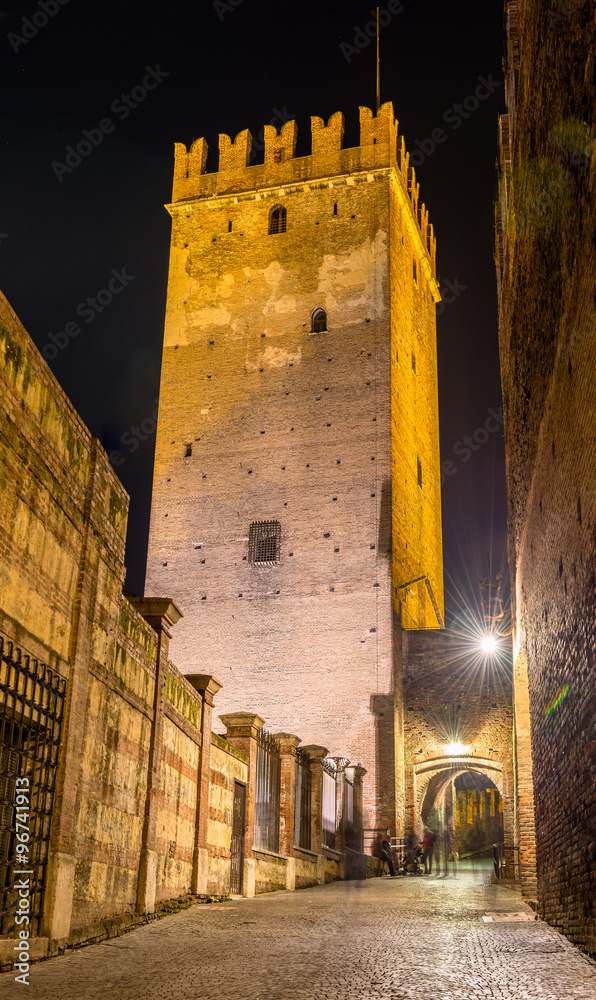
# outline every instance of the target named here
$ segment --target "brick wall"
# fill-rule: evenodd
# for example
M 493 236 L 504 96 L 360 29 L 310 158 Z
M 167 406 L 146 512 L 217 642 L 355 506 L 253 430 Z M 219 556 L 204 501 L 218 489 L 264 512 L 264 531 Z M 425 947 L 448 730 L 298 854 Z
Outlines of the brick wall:
M 519 706 L 518 777 L 520 823 L 531 833 L 535 814 L 538 912 L 587 951 L 596 952 L 594 864 L 596 857 L 596 787 L 594 783 L 595 634 L 596 478 L 595 284 L 596 266 L 594 239 L 596 202 L 594 145 L 595 97 L 591 67 L 595 41 L 593 2 L 565 5 L 529 0 L 519 7 L 508 4 L 507 113 L 501 120 L 500 202 L 497 217 L 497 267 L 510 529 L 509 550 L 515 622 L 516 702 Z M 529 852 L 526 862 L 531 875 L 535 860 Z
M 134 910 L 138 903 L 139 875 L 147 842 L 147 797 L 151 769 L 157 774 L 154 844 L 158 901 L 191 888 L 204 699 L 171 663 L 167 664 L 162 695 L 156 697 L 157 664 L 167 641 L 122 594 L 128 498 L 97 441 L 89 434 L 5 299 L 0 299 L 0 353 L 3 406 L 0 421 L 0 512 L 0 629 L 22 652 L 48 665 L 68 681 L 55 792 L 42 934 L 60 940 L 109 915 Z M 154 748 L 155 719 L 163 716 L 162 733 Z M 162 601 L 167 619 L 168 600 Z

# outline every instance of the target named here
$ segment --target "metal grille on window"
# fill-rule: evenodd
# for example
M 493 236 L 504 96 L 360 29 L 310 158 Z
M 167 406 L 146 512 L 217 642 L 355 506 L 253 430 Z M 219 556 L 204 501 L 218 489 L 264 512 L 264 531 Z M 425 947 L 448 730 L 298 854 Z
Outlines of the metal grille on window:
M 298 747 L 296 751 L 295 813 L 294 845 L 307 850 L 311 849 L 311 778 L 310 759 L 308 755 Z
M 336 833 L 336 769 L 330 761 L 324 759 L 323 764 L 322 833 L 323 846 L 331 849 L 335 849 Z
M 287 216 L 287 212 L 285 208 L 281 206 L 276 206 L 271 211 L 269 218 L 269 234 L 276 234 L 286 232 Z
M 66 689 L 66 680 L 47 666 L 25 653 L 6 637 L 0 636 L 0 936 L 17 936 L 15 917 L 19 898 L 14 886 L 17 879 L 15 868 L 30 869 L 30 922 L 28 929 L 32 936 L 38 936 L 42 917 L 55 785 Z M 28 802 L 25 812 L 16 811 L 17 777 L 28 778 L 28 784 L 19 784 L 19 791 L 26 790 Z M 28 828 L 27 855 L 17 855 L 16 844 L 23 841 L 22 824 Z
M 280 787 L 281 777 L 281 760 L 279 743 L 268 733 L 260 729 L 257 739 L 254 828 L 253 846 L 277 853 L 279 850 Z
M 276 521 L 252 522 L 249 531 L 249 562 L 258 565 L 273 565 L 278 562 L 280 557 L 281 527 L 280 523 Z

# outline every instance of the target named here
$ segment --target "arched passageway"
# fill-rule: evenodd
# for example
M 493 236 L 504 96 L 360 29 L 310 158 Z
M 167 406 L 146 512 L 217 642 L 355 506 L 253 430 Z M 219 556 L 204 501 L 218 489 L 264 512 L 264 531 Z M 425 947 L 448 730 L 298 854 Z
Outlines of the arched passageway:
M 460 855 L 477 855 L 491 851 L 493 843 L 503 843 L 509 834 L 509 811 L 504 804 L 504 782 L 502 765 L 498 760 L 462 755 L 461 757 L 445 756 L 428 759 L 415 765 L 413 771 L 413 828 L 420 836 L 424 827 L 429 827 L 443 837 L 446 844 Z

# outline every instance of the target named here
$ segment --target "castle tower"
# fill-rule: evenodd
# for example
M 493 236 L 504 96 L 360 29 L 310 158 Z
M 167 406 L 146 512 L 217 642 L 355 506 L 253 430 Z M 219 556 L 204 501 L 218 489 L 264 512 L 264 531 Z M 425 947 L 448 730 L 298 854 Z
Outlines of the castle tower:
M 360 108 L 361 146 L 343 150 L 343 115 L 312 119 L 312 155 L 295 158 L 296 122 L 264 129 L 264 163 L 250 166 L 251 134 L 219 137 L 219 172 L 205 173 L 207 146 L 202 138 L 187 149 L 176 144 L 172 237 L 147 575 L 148 592 L 170 595 L 185 612 L 172 640 L 172 656 L 183 671 L 213 673 L 222 683 L 219 711 L 257 710 L 272 731 L 300 732 L 305 743 L 321 744 L 366 768 L 365 828 L 401 832 L 403 817 L 403 765 L 401 671 L 401 628 L 441 628 L 443 600 L 435 324 L 436 282 L 434 237 L 390 102 L 374 116 L 368 108 Z

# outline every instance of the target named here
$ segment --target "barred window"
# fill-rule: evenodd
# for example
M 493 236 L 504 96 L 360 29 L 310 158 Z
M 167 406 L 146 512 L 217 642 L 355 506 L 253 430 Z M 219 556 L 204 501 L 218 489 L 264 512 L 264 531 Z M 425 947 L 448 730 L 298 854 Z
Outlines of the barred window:
M 286 232 L 287 222 L 287 211 L 283 206 L 277 205 L 272 208 L 272 209 L 269 215 L 269 226 L 268 230 L 269 234 L 276 234 Z
M 258 565 L 272 565 L 280 561 L 281 526 L 278 521 L 263 521 L 251 523 L 249 531 L 249 562 Z

